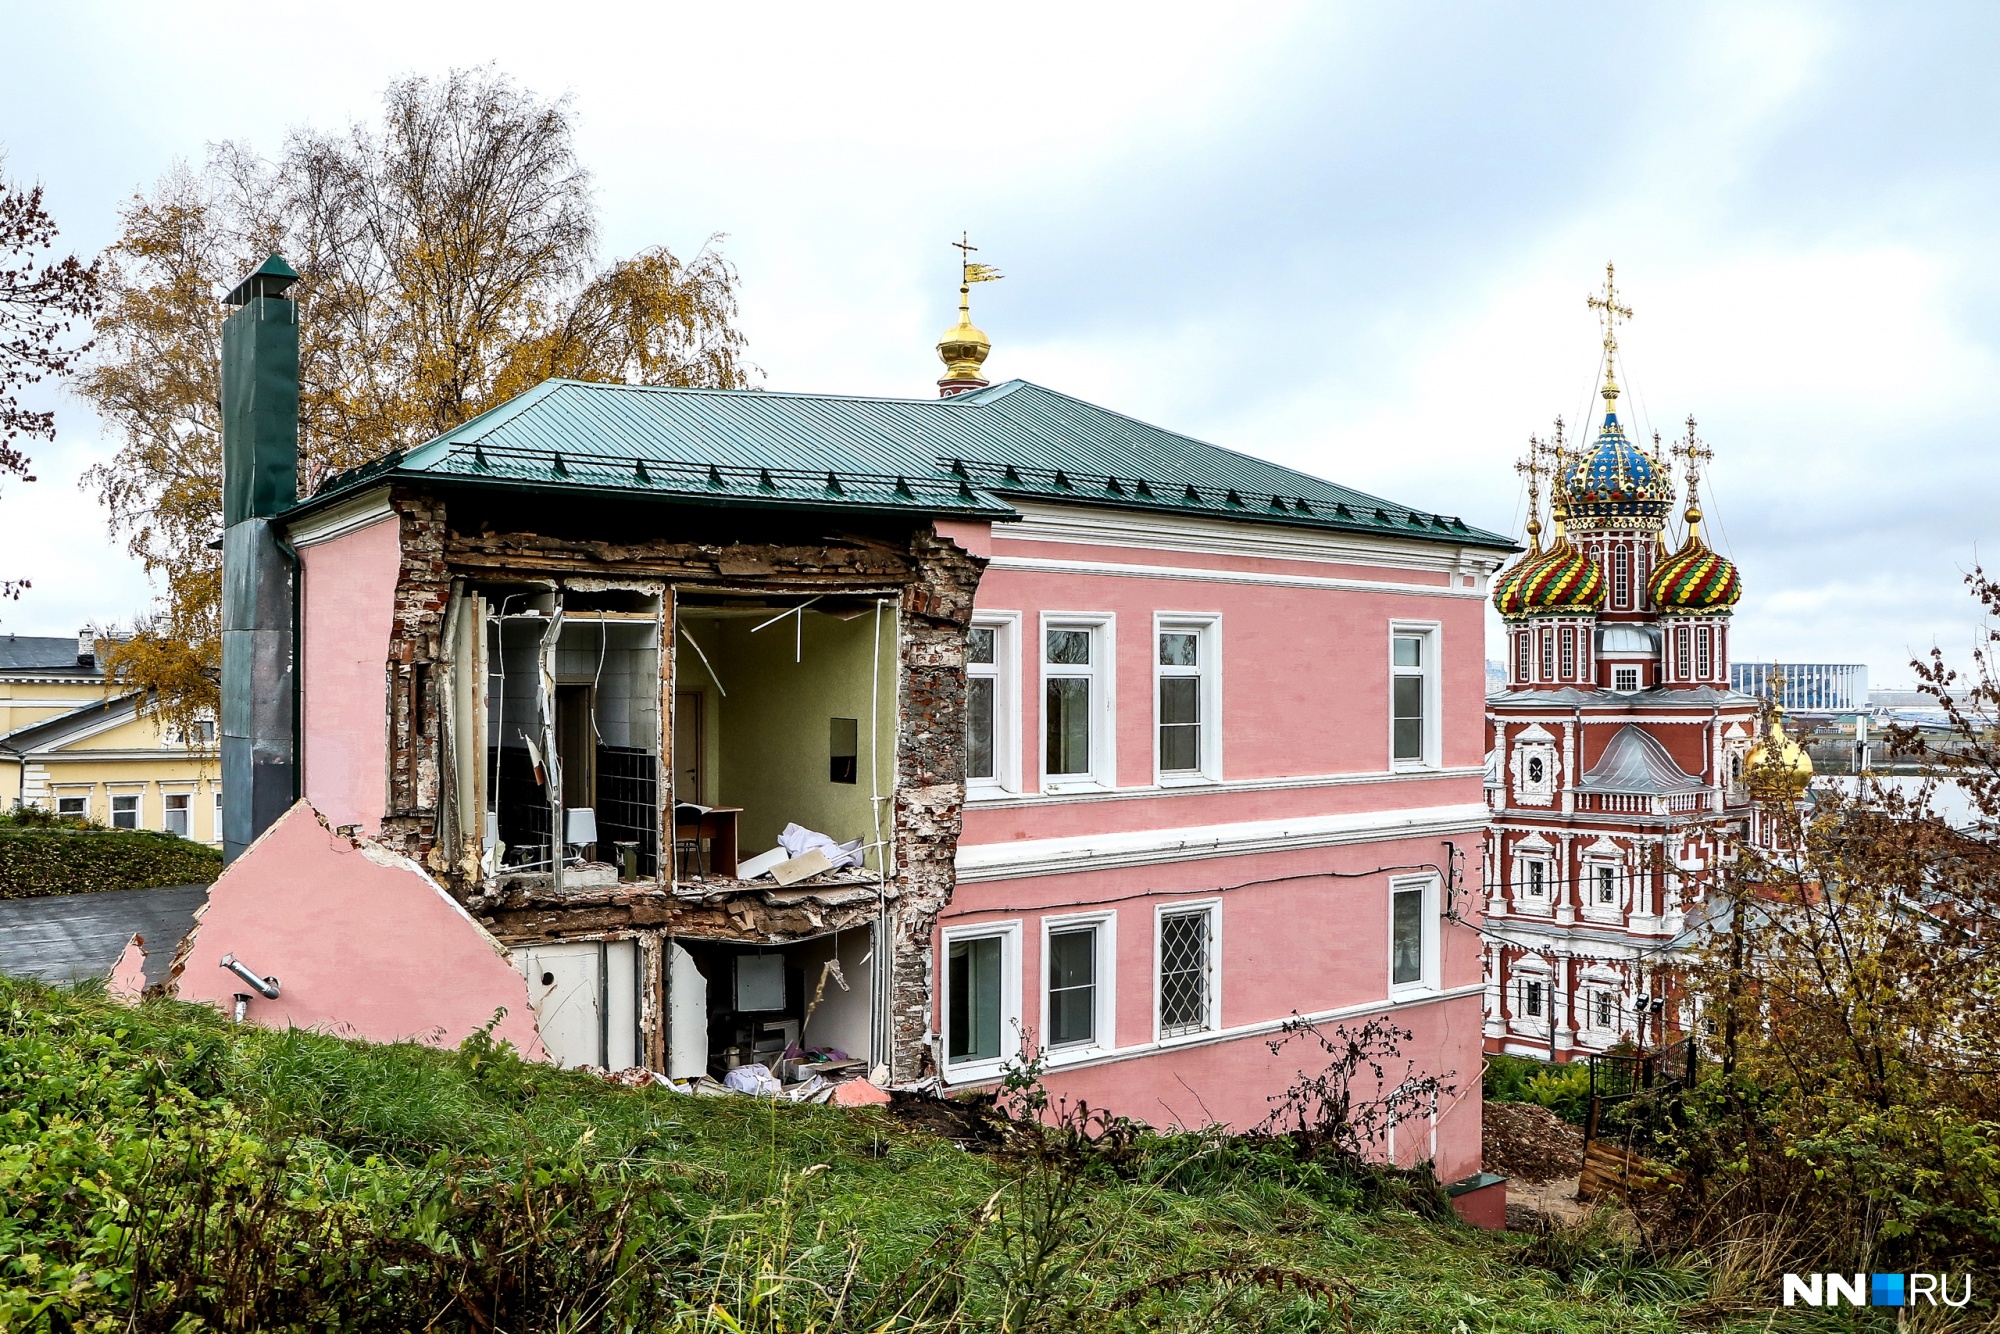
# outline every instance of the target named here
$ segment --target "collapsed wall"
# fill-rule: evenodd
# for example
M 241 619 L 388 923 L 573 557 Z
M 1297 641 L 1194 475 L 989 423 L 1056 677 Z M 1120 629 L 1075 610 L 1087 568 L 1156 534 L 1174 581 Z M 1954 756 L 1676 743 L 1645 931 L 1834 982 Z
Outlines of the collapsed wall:
M 963 722 L 966 630 L 984 561 L 929 527 L 826 532 L 812 519 L 753 512 L 695 523 L 626 522 L 614 537 L 576 535 L 619 528 L 544 510 L 534 515 L 398 487 L 388 494 L 400 548 L 385 685 L 388 745 L 385 806 L 378 842 L 426 866 L 484 926 L 511 947 L 593 939 L 637 941 L 648 1065 L 664 1062 L 667 946 L 673 939 L 788 942 L 865 927 L 884 941 L 889 976 L 878 980 L 879 1060 L 898 1084 L 936 1073 L 929 1042 L 934 922 L 951 895 L 963 800 Z M 559 856 L 547 874 L 510 874 L 493 862 L 485 799 L 475 805 L 463 795 L 477 787 L 454 740 L 453 707 L 463 708 L 473 662 L 456 610 L 479 586 L 546 587 L 555 595 L 620 588 L 657 597 L 662 841 L 669 836 L 675 799 L 668 757 L 679 671 L 673 628 L 683 599 L 725 595 L 879 600 L 893 613 L 893 669 L 894 749 L 879 874 L 865 891 L 850 883 L 696 894 L 676 882 L 673 853 L 664 847 L 654 877 L 566 884 Z M 682 540 L 650 536 L 664 527 L 679 529 Z M 741 540 L 753 523 L 768 541 Z

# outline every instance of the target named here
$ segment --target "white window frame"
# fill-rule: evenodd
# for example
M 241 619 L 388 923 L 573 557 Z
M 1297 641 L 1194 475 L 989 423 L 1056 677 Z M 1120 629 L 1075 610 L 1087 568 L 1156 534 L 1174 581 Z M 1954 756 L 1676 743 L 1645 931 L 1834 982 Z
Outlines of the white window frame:
M 1441 963 L 1441 929 L 1440 884 L 1437 875 L 1425 875 L 1391 877 L 1386 904 L 1388 928 L 1385 978 L 1389 978 L 1388 995 L 1392 998 L 1431 993 L 1440 989 Z M 1394 909 L 1397 895 L 1410 891 L 1420 891 L 1422 895 L 1420 918 L 1423 928 L 1420 975 L 1416 981 L 1400 983 L 1394 981 L 1395 944 Z
M 1391 620 L 1386 647 L 1390 682 L 1386 701 L 1389 767 L 1394 772 L 1433 770 L 1441 767 L 1442 736 L 1441 647 L 1441 621 Z M 1402 637 L 1418 637 L 1422 644 L 1419 654 L 1420 665 L 1414 673 L 1423 679 L 1423 741 L 1419 759 L 1395 759 L 1395 729 L 1394 682 L 1398 677 L 1413 674 L 1409 668 L 1398 668 L 1394 661 L 1395 640 Z
M 148 828 L 144 823 L 144 789 L 139 790 L 109 791 L 107 798 L 107 826 L 113 828 L 126 828 L 116 823 L 118 801 L 127 798 L 134 799 L 134 824 L 129 828 L 136 829 Z
M 1583 912 L 1586 917 L 1600 921 L 1621 920 L 1625 914 L 1625 906 L 1629 896 L 1626 871 L 1623 861 L 1604 854 L 1586 855 L 1583 864 L 1584 878 Z M 1613 902 L 1608 905 L 1599 902 L 1598 897 L 1601 874 L 1606 868 L 1611 871 Z
M 1638 664 L 1614 664 L 1611 670 L 1612 684 L 1611 688 L 1614 693 L 1635 693 L 1642 689 L 1643 674 Z M 1630 684 L 1625 684 L 1628 672 Z
M 1040 1024 L 1036 1034 L 1037 1051 L 1044 1054 L 1051 1068 L 1085 1056 L 1100 1054 L 1116 1048 L 1116 910 L 1042 917 L 1039 978 Z M 1090 1040 L 1054 1046 L 1050 1041 L 1052 1013 L 1050 1002 L 1050 939 L 1055 933 L 1087 928 L 1095 931 L 1093 970 L 1093 1036 Z
M 1510 1026 L 1516 1031 L 1531 1036 L 1546 1036 L 1554 1016 L 1553 968 L 1538 959 L 1518 961 L 1511 970 L 1510 982 L 1515 990 L 1510 1002 Z M 1542 1013 L 1538 1016 L 1526 1012 L 1527 988 L 1530 983 L 1540 984 Z
M 82 818 L 88 820 L 90 816 L 92 791 L 88 788 L 78 791 L 67 791 L 57 788 L 53 795 L 55 814 L 62 816 L 62 802 L 67 801 L 82 801 L 83 808 L 76 818 Z
M 1153 677 L 1151 701 L 1155 784 L 1162 787 L 1206 785 L 1222 781 L 1222 617 L 1220 613 L 1154 613 L 1151 660 Z M 1197 769 L 1168 772 L 1161 767 L 1160 681 L 1166 677 L 1196 674 L 1199 680 L 1200 737 Z M 1159 661 L 1159 640 L 1166 633 L 1196 634 L 1198 667 L 1191 674 L 1188 669 L 1163 667 Z
M 990 667 L 968 663 L 968 679 L 976 674 L 994 679 L 994 725 L 995 775 L 989 778 L 967 778 L 967 799 L 991 798 L 1021 793 L 1022 734 L 1021 730 L 1020 611 L 974 611 L 971 626 L 995 631 L 995 662 Z
M 1014 920 L 943 927 L 940 933 L 938 1002 L 939 1026 L 936 1051 L 947 1081 L 958 1083 L 979 1082 L 998 1078 L 1006 1064 L 1020 1056 L 1022 922 Z M 994 938 L 1001 939 L 1000 1015 L 1000 1054 L 991 1060 L 953 1061 L 949 1055 L 951 989 L 947 972 L 951 945 L 957 941 Z
M 1035 743 L 1041 792 L 1051 794 L 1107 791 L 1116 787 L 1116 662 L 1115 615 L 1111 613 L 1068 612 L 1042 612 L 1038 622 L 1037 659 L 1040 666 L 1036 703 L 1037 721 Z M 1092 682 L 1090 768 L 1087 774 L 1051 776 L 1047 771 L 1047 685 L 1050 679 L 1088 675 Z M 1092 635 L 1092 661 L 1088 669 L 1048 664 L 1047 635 L 1054 630 L 1088 630 Z
M 162 831 L 172 832 L 169 827 L 169 802 L 177 796 L 186 799 L 186 805 L 182 808 L 187 824 L 186 831 L 179 831 L 179 836 L 191 840 L 195 839 L 194 815 L 196 794 L 192 788 L 177 790 L 163 790 L 161 795 L 162 809 Z
M 1153 1035 L 1155 1043 L 1168 1045 L 1205 1039 L 1222 1029 L 1222 903 L 1220 898 L 1182 900 L 1155 905 L 1153 941 L 1152 988 Z M 1189 1032 L 1166 1035 L 1161 1019 L 1163 959 L 1162 955 L 1163 919 L 1168 916 L 1192 915 L 1198 913 L 1207 915 L 1207 987 L 1208 1013 L 1203 1027 Z

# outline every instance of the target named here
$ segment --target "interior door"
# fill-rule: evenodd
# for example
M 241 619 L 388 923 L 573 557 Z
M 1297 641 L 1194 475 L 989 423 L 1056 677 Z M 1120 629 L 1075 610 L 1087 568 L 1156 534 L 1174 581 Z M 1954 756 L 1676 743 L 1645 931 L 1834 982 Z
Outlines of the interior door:
M 561 768 L 563 806 L 569 809 L 596 808 L 596 749 L 593 719 L 595 689 L 589 685 L 560 685 L 556 693 L 556 731 L 558 754 Z
M 676 691 L 673 726 L 673 749 L 674 801 L 706 805 L 701 778 L 704 766 L 702 744 L 704 733 L 704 693 L 699 691 Z
M 513 952 L 516 965 L 524 974 L 542 1041 L 552 1060 L 565 1067 L 592 1067 L 616 1070 L 644 1064 L 639 1028 L 640 953 L 637 940 L 564 942 L 518 948 Z

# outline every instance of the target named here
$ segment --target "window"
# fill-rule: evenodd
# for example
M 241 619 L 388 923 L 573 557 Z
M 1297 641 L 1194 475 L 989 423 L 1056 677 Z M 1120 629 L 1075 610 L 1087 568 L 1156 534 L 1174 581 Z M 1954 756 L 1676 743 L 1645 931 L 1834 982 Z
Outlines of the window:
M 1637 692 L 1640 688 L 1640 669 L 1635 666 L 1621 666 L 1613 668 L 1613 691 L 1628 693 Z
M 1115 771 L 1111 752 L 1110 697 L 1112 655 L 1109 617 L 1081 621 L 1050 618 L 1043 627 L 1044 729 L 1044 788 L 1049 791 L 1113 785 Z
M 1628 549 L 1621 544 L 1615 547 L 1612 554 L 1613 586 L 1613 606 L 1622 609 L 1627 607 L 1630 594 L 1630 559 Z
M 1110 913 L 1088 918 L 1044 919 L 1043 954 L 1044 1003 L 1041 1046 L 1053 1050 L 1113 1044 L 1112 1002 L 1115 996 L 1113 934 L 1116 920 Z
M 1017 721 L 1019 702 L 1018 671 L 1018 613 L 977 613 L 968 634 L 966 737 L 966 773 L 969 795 L 993 795 L 1020 790 L 1020 739 Z
M 1528 783 L 1537 786 L 1542 785 L 1546 780 L 1547 765 L 1545 757 L 1539 755 L 1534 755 L 1529 757 L 1526 763 L 1526 774 Z
M 1676 679 L 1683 681 L 1690 679 L 1689 628 L 1685 626 L 1675 628 L 1676 666 Z
M 1161 617 L 1156 620 L 1155 686 L 1157 739 L 1156 760 L 1158 780 L 1164 784 L 1220 777 L 1219 621 L 1212 617 L 1188 619 Z
M 1218 989 L 1216 985 L 1219 924 L 1219 904 L 1206 904 L 1197 906 L 1178 905 L 1160 909 L 1156 917 L 1157 947 L 1157 1025 L 1160 1038 L 1178 1037 L 1215 1030 L 1219 1025 Z
M 968 635 L 966 734 L 966 774 L 968 781 L 997 778 L 996 696 L 998 684 L 997 629 L 991 626 L 973 626 Z
M 224 812 L 223 793 L 218 785 L 214 793 L 214 812 L 213 839 L 220 842 L 223 837 L 223 818 Z
M 1516 676 L 1518 681 L 1524 683 L 1528 681 L 1530 674 L 1530 656 L 1531 646 L 1529 634 L 1524 631 L 1515 635 L 1516 655 Z
M 127 829 L 137 829 L 139 825 L 139 796 L 135 794 L 115 794 L 110 798 L 111 812 L 111 823 L 114 828 Z
M 1712 655 L 1711 634 L 1710 627 L 1704 625 L 1696 628 L 1697 674 L 1700 679 L 1707 680 L 1711 675 Z
M 1608 864 L 1600 864 L 1594 867 L 1595 903 L 1601 907 L 1617 906 L 1616 868 Z
M 1614 1025 L 1616 1008 L 1613 994 L 1606 990 L 1598 990 L 1593 995 L 1594 1023 L 1598 1029 L 1611 1029 Z
M 1572 628 L 1567 627 L 1560 629 L 1561 679 L 1571 680 L 1575 678 L 1576 668 L 1575 633 Z
M 1391 757 L 1394 767 L 1412 767 L 1437 764 L 1436 719 L 1437 709 L 1437 634 L 1435 628 L 1391 627 Z
M 1528 1018 L 1541 1018 L 1543 1011 L 1543 983 L 1538 980 L 1528 980 L 1523 983 L 1522 992 L 1522 1015 Z
M 1436 882 L 1432 879 L 1391 881 L 1390 906 L 1390 988 L 1392 993 L 1435 987 L 1437 970 Z
M 1538 859 L 1525 862 L 1526 882 L 1526 893 L 1529 898 L 1539 900 L 1545 899 L 1547 895 L 1547 863 Z
M 169 793 L 164 796 L 164 812 L 163 827 L 166 832 L 185 838 L 190 837 L 190 813 L 191 795 L 183 793 Z
M 88 798 L 84 796 L 58 796 L 57 801 L 57 814 L 62 817 L 80 819 L 88 818 Z
M 1013 1026 L 1018 1019 L 1019 971 L 1019 926 L 1011 924 L 946 930 L 945 935 L 946 972 L 943 1021 L 947 1064 L 956 1078 L 981 1077 L 984 1066 L 996 1067 L 1016 1051 L 1019 1043 Z
M 1544 627 L 1539 630 L 1541 666 L 1541 679 L 1545 681 L 1553 680 L 1555 673 L 1553 632 L 1548 628 Z

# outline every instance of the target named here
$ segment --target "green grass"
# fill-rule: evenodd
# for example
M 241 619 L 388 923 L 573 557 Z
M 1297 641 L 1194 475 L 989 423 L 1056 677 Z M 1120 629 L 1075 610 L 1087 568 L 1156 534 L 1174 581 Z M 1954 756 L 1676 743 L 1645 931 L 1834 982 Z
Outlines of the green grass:
M 1122 1154 L 1078 1158 L 1066 1174 L 1028 1158 L 972 1154 L 875 1109 L 849 1110 L 619 1088 L 587 1075 L 529 1065 L 475 1042 L 456 1052 L 233 1027 L 207 1009 L 158 1000 L 130 1009 L 98 993 L 0 981 L 0 1329 L 481 1328 L 466 1312 L 483 1306 L 501 1329 L 907 1330 L 1019 1328 L 1299 1330 L 1355 1330 L 1534 1331 L 1815 1328 L 1802 1314 L 1745 1309 L 1733 1324 L 1709 1302 L 1710 1275 L 1700 1262 L 1653 1263 L 1599 1231 L 1552 1241 L 1483 1233 L 1435 1216 L 1435 1185 L 1331 1167 L 1273 1146 L 1192 1136 L 1140 1137 Z

